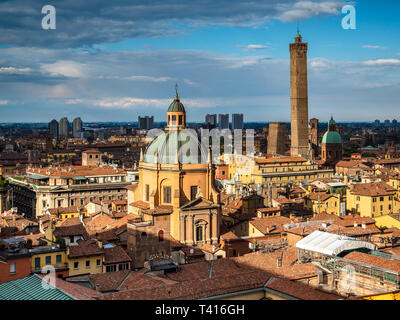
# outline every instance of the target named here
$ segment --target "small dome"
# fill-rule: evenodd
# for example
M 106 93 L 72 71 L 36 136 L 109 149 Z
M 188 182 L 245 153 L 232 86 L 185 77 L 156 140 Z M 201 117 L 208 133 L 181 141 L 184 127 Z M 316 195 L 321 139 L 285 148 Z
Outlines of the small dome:
M 183 131 L 168 131 L 165 133 L 161 134 L 152 141 L 144 153 L 143 162 L 150 163 L 155 163 L 156 153 L 157 155 L 157 162 L 161 164 L 176 164 L 177 153 L 178 155 L 179 162 L 183 164 L 193 164 L 206 163 L 208 154 L 206 149 L 205 151 L 196 134 L 184 129 Z
M 329 125 L 333 125 L 337 123 L 333 120 L 333 119 L 332 117 L 329 122 Z
M 185 112 L 185 110 L 184 105 L 180 102 L 179 97 L 177 92 L 174 99 L 174 100 L 170 105 L 167 111 L 168 112 Z
M 322 141 L 322 143 L 335 143 L 339 144 L 342 143 L 341 137 L 339 133 L 336 131 L 327 131 L 324 135 Z M 333 121 L 332 119 L 331 121 Z

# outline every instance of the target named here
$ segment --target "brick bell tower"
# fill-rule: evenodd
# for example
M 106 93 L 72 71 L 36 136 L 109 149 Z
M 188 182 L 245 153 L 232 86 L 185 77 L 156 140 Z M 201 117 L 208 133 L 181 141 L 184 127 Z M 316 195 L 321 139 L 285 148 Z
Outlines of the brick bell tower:
M 291 156 L 299 156 L 309 159 L 308 119 L 308 96 L 307 73 L 307 52 L 308 48 L 307 43 L 303 43 L 299 30 L 295 38 L 295 43 L 290 43 L 290 74 L 291 96 Z

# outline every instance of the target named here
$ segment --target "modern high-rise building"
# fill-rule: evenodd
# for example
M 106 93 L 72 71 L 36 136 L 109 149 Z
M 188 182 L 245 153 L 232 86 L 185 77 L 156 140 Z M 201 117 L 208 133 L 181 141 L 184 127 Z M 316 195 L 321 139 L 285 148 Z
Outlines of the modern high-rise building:
M 217 124 L 217 115 L 215 114 L 207 114 L 205 118 L 205 123 L 208 127 L 212 128 L 216 128 Z
M 81 136 L 82 129 L 83 125 L 82 120 L 78 117 L 73 120 L 72 129 L 72 133 L 74 138 L 80 138 Z
M 376 119 L 378 120 L 375 120 L 374 124 L 375 122 L 375 126 L 380 126 L 380 120 Z
M 139 115 L 138 120 L 138 127 L 139 129 L 150 130 L 154 128 L 154 116 L 149 117 L 151 116 L 140 117 Z
M 239 129 L 243 129 L 243 114 L 232 114 L 232 130 Z
M 387 119 L 387 120 L 384 121 L 384 125 L 387 127 L 390 127 L 391 123 L 391 121 Z
M 280 122 L 272 122 L 270 123 L 269 124 L 268 134 L 267 149 L 267 153 L 273 155 L 282 155 L 285 153 L 286 141 L 286 123 Z
M 219 114 L 218 117 L 218 125 L 220 130 L 225 129 L 229 129 L 229 114 Z
M 59 125 L 57 121 L 58 120 L 53 119 L 48 125 L 49 131 L 52 134 L 53 138 L 53 139 L 58 140 L 59 134 Z
M 302 42 L 302 38 L 299 32 L 298 32 L 295 38 L 295 43 L 290 43 L 290 74 L 291 96 L 291 156 L 298 156 L 308 158 L 309 154 L 308 129 L 308 96 L 307 73 L 307 56 L 308 44 Z
M 65 117 L 64 117 L 60 119 L 59 124 L 59 136 L 62 137 L 68 138 L 69 134 L 69 122 L 67 118 Z

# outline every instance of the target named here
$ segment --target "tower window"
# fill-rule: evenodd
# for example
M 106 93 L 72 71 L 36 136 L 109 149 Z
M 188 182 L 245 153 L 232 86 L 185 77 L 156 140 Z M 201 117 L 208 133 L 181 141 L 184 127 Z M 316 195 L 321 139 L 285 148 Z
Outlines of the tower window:
M 197 186 L 191 186 L 191 196 L 190 200 L 194 200 L 196 198 L 197 192 Z
M 158 238 L 159 242 L 162 242 L 164 239 L 164 234 L 163 230 L 160 230 L 158 233 Z
M 172 125 L 176 125 L 176 115 L 172 115 Z
M 164 197 L 163 202 L 166 203 L 171 203 L 171 187 L 169 186 L 165 186 L 163 189 Z
M 145 201 L 149 201 L 149 186 L 147 183 L 145 187 L 146 188 L 145 191 Z
M 179 115 L 178 119 L 178 123 L 179 125 L 183 125 L 183 116 L 181 115 Z

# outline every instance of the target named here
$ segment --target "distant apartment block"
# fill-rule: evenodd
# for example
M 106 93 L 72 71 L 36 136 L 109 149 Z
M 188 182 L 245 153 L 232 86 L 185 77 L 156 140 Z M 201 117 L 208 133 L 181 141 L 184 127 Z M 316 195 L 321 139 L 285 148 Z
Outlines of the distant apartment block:
M 140 117 L 139 115 L 138 120 L 138 128 L 140 129 L 149 130 L 154 128 L 154 118 L 153 116 L 149 117 L 151 116 Z
M 59 136 L 62 137 L 68 138 L 69 134 L 69 122 L 67 118 L 65 117 L 64 117 L 60 119 L 59 124 Z
M 243 130 L 243 114 L 232 114 L 232 130 L 239 129 Z
M 73 120 L 72 129 L 72 134 L 74 138 L 80 138 L 81 136 L 82 129 L 83 125 L 81 118 L 78 117 Z
M 53 119 L 50 123 L 49 121 L 48 127 L 49 131 L 52 135 L 53 139 L 58 140 L 59 134 L 59 124 L 57 120 Z
M 215 114 L 207 114 L 205 118 L 205 123 L 208 127 L 212 128 L 216 128 L 217 124 L 217 115 Z
M 229 129 L 229 114 L 219 114 L 218 117 L 218 125 L 220 130 L 225 129 Z

